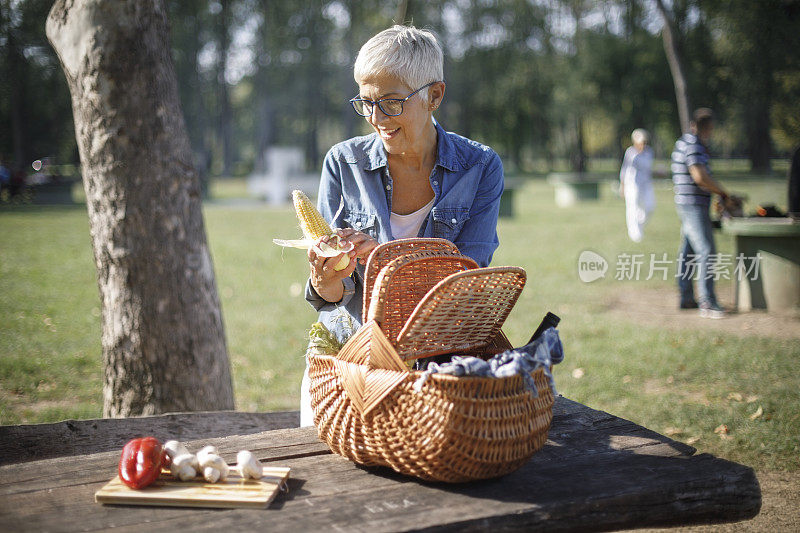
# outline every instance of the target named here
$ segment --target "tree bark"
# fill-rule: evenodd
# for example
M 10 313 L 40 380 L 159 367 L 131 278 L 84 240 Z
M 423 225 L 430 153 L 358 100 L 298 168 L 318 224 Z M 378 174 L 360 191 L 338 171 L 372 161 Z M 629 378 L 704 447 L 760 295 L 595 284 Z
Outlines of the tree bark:
M 230 409 L 234 408 L 232 385 L 221 311 L 202 216 L 200 190 L 179 103 L 176 78 L 170 54 L 168 27 L 164 6 L 160 0 L 56 0 L 45 24 L 47 35 L 59 57 L 69 85 L 86 194 L 90 228 L 102 305 L 102 337 L 104 380 L 104 416 L 117 417 L 178 411 Z
M 678 111 L 681 129 L 682 132 L 689 132 L 691 117 L 690 112 L 691 107 L 687 84 L 682 59 L 675 29 L 672 18 L 667 11 L 662 0 L 656 0 L 656 3 L 663 20 L 662 36 L 666 55 L 674 83 Z

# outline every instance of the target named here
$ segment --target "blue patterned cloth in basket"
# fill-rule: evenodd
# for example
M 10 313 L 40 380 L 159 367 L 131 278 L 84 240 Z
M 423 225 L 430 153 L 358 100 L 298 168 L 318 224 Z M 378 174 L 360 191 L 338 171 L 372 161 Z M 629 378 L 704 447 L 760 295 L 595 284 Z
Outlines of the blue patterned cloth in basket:
M 437 373 L 458 376 L 508 377 L 518 374 L 522 376 L 526 387 L 533 397 L 538 397 L 538 391 L 531 373 L 541 367 L 548 379 L 554 395 L 556 394 L 555 383 L 550 369 L 550 365 L 560 363 L 564 358 L 563 346 L 556 328 L 550 327 L 543 332 L 537 339 L 527 345 L 497 354 L 487 361 L 472 356 L 454 356 L 450 362 L 438 364 L 434 362 L 429 363 L 427 368 L 414 384 L 414 390 L 419 392 L 430 375 Z

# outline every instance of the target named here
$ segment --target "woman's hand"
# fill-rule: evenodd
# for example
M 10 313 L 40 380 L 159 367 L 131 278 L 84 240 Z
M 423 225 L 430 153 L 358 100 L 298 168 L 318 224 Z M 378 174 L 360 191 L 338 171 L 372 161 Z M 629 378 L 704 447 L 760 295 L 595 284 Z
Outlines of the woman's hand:
M 336 229 L 337 234 L 344 240 L 353 244 L 354 248 L 350 253 L 351 258 L 356 257 L 359 262 L 365 265 L 368 257 L 374 248 L 378 246 L 378 241 L 367 234 L 350 228 Z M 355 261 L 351 261 L 351 264 L 355 264 Z
M 341 300 L 344 292 L 342 280 L 351 275 L 354 270 L 356 265 L 356 261 L 352 260 L 356 253 L 355 249 L 346 253 L 351 259 L 350 264 L 342 270 L 338 271 L 334 270 L 334 268 L 345 254 L 344 252 L 336 256 L 330 257 L 318 256 L 311 247 L 308 252 L 308 257 L 310 265 L 310 277 L 311 283 L 316 291 L 324 300 L 334 303 Z M 331 244 L 331 237 L 321 237 L 318 242 L 323 242 L 327 244 Z

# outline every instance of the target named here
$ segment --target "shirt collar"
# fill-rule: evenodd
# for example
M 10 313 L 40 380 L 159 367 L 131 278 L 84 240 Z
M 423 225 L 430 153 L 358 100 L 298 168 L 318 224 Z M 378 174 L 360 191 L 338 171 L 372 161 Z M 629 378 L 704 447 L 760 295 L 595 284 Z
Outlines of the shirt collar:
M 460 166 L 464 166 L 457 159 L 456 151 L 452 141 L 445 131 L 437 121 L 433 119 L 437 132 L 437 158 L 436 165 L 441 166 L 451 171 L 455 170 Z M 377 133 L 374 133 L 372 142 L 367 151 L 366 166 L 366 170 L 373 171 L 387 165 L 387 156 L 381 140 Z

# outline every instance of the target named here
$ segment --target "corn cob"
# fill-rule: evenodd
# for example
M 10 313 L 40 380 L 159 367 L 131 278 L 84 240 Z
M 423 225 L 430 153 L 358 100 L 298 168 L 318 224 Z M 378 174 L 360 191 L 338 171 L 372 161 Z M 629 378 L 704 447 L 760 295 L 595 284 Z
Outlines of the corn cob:
M 332 236 L 334 233 L 331 227 L 324 219 L 321 214 L 302 191 L 294 190 L 292 193 L 294 207 L 302 230 L 306 238 L 315 241 L 324 236 Z
M 339 238 L 305 194 L 301 191 L 295 190 L 292 194 L 294 207 L 305 239 L 300 241 L 289 241 L 277 239 L 272 239 L 277 245 L 313 248 L 318 255 L 329 257 L 335 256 L 342 252 L 349 252 L 353 246 L 344 246 L 339 242 Z M 347 267 L 350 262 L 349 256 L 345 254 L 339 262 L 333 268 L 338 271 Z M 332 246 L 324 244 L 316 246 L 316 242 L 319 238 L 325 236 L 332 237 L 336 244 Z

